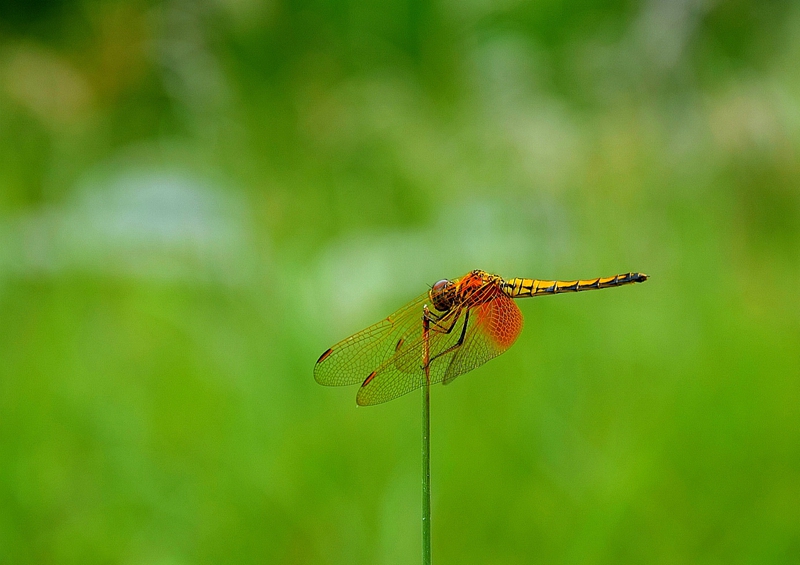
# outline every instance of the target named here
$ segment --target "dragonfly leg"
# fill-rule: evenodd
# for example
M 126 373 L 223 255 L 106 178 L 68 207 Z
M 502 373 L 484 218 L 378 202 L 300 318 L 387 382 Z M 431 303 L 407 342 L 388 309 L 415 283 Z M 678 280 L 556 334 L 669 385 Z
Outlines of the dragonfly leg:
M 439 323 L 444 316 L 435 317 L 437 316 L 426 309 L 425 311 L 426 313 L 423 319 L 427 319 L 435 329 L 444 334 L 449 334 L 453 329 L 457 323 L 459 317 L 459 313 L 453 316 L 453 320 L 449 327 L 445 327 L 444 325 Z
M 461 334 L 457 342 L 450 347 L 443 351 L 437 354 L 430 358 L 429 363 L 436 359 L 457 349 L 462 345 L 464 341 L 469 318 L 469 310 L 467 310 L 461 332 Z M 455 325 L 455 321 L 450 329 Z

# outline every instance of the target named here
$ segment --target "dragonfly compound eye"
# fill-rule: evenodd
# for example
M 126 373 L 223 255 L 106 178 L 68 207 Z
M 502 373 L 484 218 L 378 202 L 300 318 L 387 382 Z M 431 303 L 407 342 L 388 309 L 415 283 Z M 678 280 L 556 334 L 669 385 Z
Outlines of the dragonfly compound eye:
M 452 307 L 454 298 L 454 287 L 451 281 L 445 279 L 435 283 L 429 292 L 430 299 L 437 311 L 443 312 L 447 311 Z

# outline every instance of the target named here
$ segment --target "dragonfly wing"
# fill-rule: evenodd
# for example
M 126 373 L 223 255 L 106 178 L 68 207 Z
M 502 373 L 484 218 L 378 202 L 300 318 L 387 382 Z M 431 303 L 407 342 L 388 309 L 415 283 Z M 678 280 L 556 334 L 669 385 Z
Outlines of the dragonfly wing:
M 322 385 L 333 386 L 360 384 L 373 372 L 397 355 L 403 348 L 417 327 L 421 333 L 423 306 L 429 298 L 427 292 L 383 320 L 339 342 L 321 355 L 314 368 L 314 379 Z
M 358 405 L 374 405 L 394 399 L 423 386 L 425 379 L 423 362 L 426 344 L 423 339 L 422 307 L 430 300 L 426 292 L 387 318 L 336 344 L 320 357 L 314 369 L 315 379 L 322 385 L 335 386 L 362 383 L 356 397 Z M 475 368 L 508 349 L 516 339 L 522 329 L 522 316 L 514 301 L 495 287 L 488 287 L 476 298 L 475 305 L 466 304 L 450 311 L 430 324 L 427 343 L 431 384 L 442 382 L 449 383 L 458 376 Z
M 470 311 L 470 318 L 463 343 L 448 358 L 449 362 L 443 377 L 444 384 L 448 384 L 460 375 L 472 370 L 504 352 L 511 347 L 521 332 L 523 324 L 522 314 L 512 299 L 498 290 L 495 297 L 488 301 L 473 307 Z
M 420 319 L 400 349 L 365 380 L 357 394 L 357 404 L 362 405 L 371 405 L 383 403 L 413 391 L 423 386 L 425 379 L 423 360 L 425 351 L 421 315 Z M 447 314 L 431 326 L 428 337 L 430 377 L 432 384 L 441 382 L 446 374 L 450 360 L 463 330 L 466 319 L 463 314 L 466 310 L 456 310 Z

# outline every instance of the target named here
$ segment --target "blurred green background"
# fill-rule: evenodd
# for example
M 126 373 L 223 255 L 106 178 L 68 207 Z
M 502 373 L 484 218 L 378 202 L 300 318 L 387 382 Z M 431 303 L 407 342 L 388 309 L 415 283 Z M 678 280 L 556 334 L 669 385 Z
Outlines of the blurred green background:
M 312 380 L 313 362 L 332 343 L 385 316 L 437 280 L 480 268 L 508 276 L 573 279 L 641 270 L 653 277 L 645 285 L 519 302 L 527 327 L 510 352 L 433 394 L 433 562 L 467 564 L 769 564 L 800 563 L 800 53 L 800 4 L 786 0 L 510 1 L 462 0 L 305 1 L 209 0 L 191 1 L 3 0 L 0 4 L 0 564 L 406 564 L 420 561 L 420 396 L 416 393 L 378 407 L 356 408 L 354 388 L 326 389 Z

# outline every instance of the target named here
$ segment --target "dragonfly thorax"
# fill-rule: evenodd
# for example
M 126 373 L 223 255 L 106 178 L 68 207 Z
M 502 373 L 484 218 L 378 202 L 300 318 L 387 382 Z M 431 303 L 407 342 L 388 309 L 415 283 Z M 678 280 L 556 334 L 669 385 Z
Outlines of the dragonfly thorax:
M 444 279 L 435 283 L 429 291 L 429 296 L 432 304 L 437 311 L 444 312 L 448 311 L 453 305 L 456 295 L 456 287 L 451 280 Z

